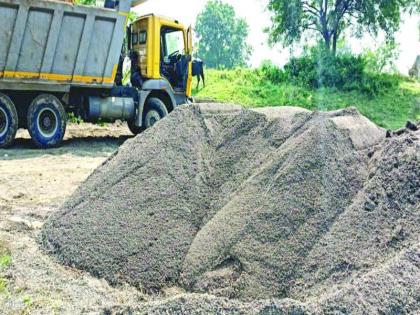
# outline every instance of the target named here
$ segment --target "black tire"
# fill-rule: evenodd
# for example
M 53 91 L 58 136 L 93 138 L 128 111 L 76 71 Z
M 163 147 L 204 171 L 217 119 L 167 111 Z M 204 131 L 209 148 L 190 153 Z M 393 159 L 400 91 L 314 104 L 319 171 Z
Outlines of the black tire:
M 27 120 L 28 130 L 36 146 L 40 148 L 49 148 L 54 147 L 60 144 L 65 134 L 67 121 L 67 116 L 64 108 L 61 102 L 54 95 L 46 94 L 38 95 L 32 102 L 27 113 Z
M 7 95 L 0 93 L 0 148 L 4 148 L 8 147 L 13 144 L 18 128 L 18 116 L 16 108 L 12 101 Z
M 157 98 L 152 97 L 148 99 L 147 100 L 145 106 L 145 110 L 143 114 L 143 126 L 147 129 L 151 127 L 159 121 L 168 115 L 168 111 L 165 105 L 161 100 Z
M 132 133 L 135 135 L 137 135 L 141 133 L 145 130 L 145 128 L 136 126 L 134 122 L 135 121 L 128 121 L 127 124 L 130 131 Z

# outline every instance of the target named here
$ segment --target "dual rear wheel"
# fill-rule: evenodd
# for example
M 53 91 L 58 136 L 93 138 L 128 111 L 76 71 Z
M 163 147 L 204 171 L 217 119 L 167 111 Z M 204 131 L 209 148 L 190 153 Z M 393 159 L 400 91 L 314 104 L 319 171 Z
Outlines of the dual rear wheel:
M 35 145 L 41 148 L 47 148 L 57 146 L 63 139 L 65 134 L 67 121 L 67 116 L 64 107 L 57 97 L 47 94 L 43 94 L 35 98 L 32 102 L 28 110 L 27 117 L 28 130 Z
M 31 103 L 27 112 L 27 127 L 30 134 L 35 145 L 40 148 L 47 148 L 57 146 L 62 140 L 65 133 L 67 120 L 66 113 L 62 104 L 55 95 L 43 94 L 36 97 Z M 15 105 L 7 95 L 0 93 L 0 148 L 5 148 L 10 146 L 14 141 L 18 127 L 18 114 Z
M 13 142 L 15 138 L 18 127 L 18 116 L 16 108 L 14 104 L 10 98 L 6 95 L 0 93 L 0 148 L 9 147 Z

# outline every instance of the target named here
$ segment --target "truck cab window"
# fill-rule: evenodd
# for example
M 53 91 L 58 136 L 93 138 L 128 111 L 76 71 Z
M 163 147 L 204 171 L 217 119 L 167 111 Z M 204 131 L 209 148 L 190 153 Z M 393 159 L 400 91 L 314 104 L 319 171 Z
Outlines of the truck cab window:
M 132 36 L 132 43 L 133 45 L 137 45 L 138 43 L 138 35 L 137 33 L 133 33 Z
M 184 36 L 182 31 L 173 31 L 165 34 L 166 49 L 165 54 L 165 58 L 167 58 L 171 56 L 180 54 L 184 54 L 185 50 L 184 40 Z
M 166 26 L 161 28 L 161 75 L 169 81 L 176 91 L 185 91 L 186 85 L 186 79 L 188 75 L 188 59 L 186 55 L 185 39 L 183 30 L 167 27 Z
M 147 42 L 147 32 L 145 31 L 140 31 L 139 33 L 139 37 L 138 39 L 139 45 L 145 45 Z

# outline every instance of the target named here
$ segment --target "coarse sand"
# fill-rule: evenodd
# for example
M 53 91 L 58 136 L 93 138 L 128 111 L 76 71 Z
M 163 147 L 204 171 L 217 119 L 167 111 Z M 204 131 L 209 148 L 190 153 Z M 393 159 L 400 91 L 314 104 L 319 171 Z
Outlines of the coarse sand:
M 420 132 L 415 124 L 394 134 L 379 128 L 352 108 L 324 113 L 289 107 L 248 110 L 233 105 L 201 104 L 181 107 L 151 129 L 124 144 L 119 151 L 94 172 L 44 227 L 40 239 L 42 247 L 64 264 L 85 270 L 114 284 L 128 283 L 150 293 L 157 293 L 168 287 L 182 287 L 187 293 L 181 297 L 147 304 L 138 308 L 137 313 L 166 313 L 199 314 L 206 313 L 269 314 L 352 313 L 410 314 L 420 311 Z

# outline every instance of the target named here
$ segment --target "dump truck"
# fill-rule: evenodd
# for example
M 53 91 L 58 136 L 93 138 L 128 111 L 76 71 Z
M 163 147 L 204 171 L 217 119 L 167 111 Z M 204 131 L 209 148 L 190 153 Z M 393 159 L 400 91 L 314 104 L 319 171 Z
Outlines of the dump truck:
M 154 15 L 141 16 L 128 26 L 130 8 L 146 1 L 116 0 L 107 0 L 104 8 L 83 6 L 64 2 L 37 0 L 0 0 L 0 148 L 8 147 L 13 143 L 18 128 L 24 128 L 28 130 L 34 143 L 43 149 L 59 145 L 64 137 L 68 114 L 72 113 L 87 122 L 111 122 L 117 120 L 126 121 L 131 131 L 136 134 L 152 126 L 178 106 L 189 102 L 191 95 L 192 30 L 175 20 Z M 123 73 L 124 59 L 131 59 L 131 75 L 124 86 Z

